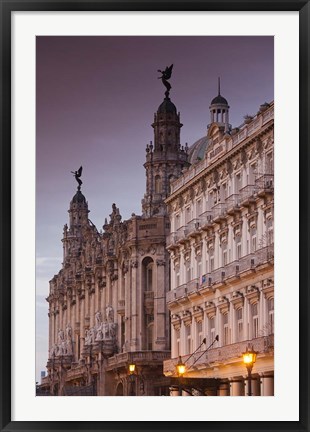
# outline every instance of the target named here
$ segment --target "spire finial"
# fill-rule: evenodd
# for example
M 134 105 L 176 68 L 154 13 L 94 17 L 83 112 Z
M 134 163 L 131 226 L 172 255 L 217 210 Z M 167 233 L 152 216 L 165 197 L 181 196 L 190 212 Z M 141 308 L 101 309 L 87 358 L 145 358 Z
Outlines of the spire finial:
M 218 95 L 220 95 L 220 77 L 218 77 Z

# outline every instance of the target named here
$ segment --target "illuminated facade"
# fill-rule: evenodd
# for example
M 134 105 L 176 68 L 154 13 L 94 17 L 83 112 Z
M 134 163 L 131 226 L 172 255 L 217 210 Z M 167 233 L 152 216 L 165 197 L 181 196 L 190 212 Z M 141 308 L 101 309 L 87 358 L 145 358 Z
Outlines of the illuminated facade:
M 242 362 L 242 354 L 249 345 L 258 353 L 252 372 L 252 395 L 272 395 L 274 370 L 273 349 L 274 317 L 274 266 L 273 243 L 274 198 L 273 165 L 273 103 L 263 103 L 254 117 L 247 117 L 239 128 L 230 128 L 228 103 L 220 94 L 211 101 L 208 134 L 189 148 L 180 145 L 180 116 L 168 93 L 154 115 L 154 140 L 146 148 L 146 190 L 142 202 L 142 215 L 123 221 L 118 208 L 113 203 L 110 217 L 99 232 L 90 220 L 88 204 L 79 186 L 69 205 L 69 224 L 63 228 L 63 262 L 61 270 L 50 280 L 49 302 L 49 341 L 48 376 L 42 379 L 42 387 L 54 395 L 174 395 L 175 366 L 180 358 L 186 365 L 185 379 L 188 383 L 182 394 L 217 395 L 244 395 L 248 393 L 247 369 Z M 129 373 L 129 364 L 135 364 L 134 374 Z
M 171 316 L 172 359 L 164 362 L 164 372 L 166 376 L 175 376 L 175 368 L 180 356 L 186 367 L 185 378 L 210 378 L 210 384 L 203 387 L 198 394 L 217 395 L 248 395 L 247 370 L 242 361 L 242 354 L 249 345 L 257 352 L 257 359 L 252 371 L 252 395 L 273 395 L 274 360 L 273 355 L 274 311 L 274 250 L 273 246 L 274 196 L 273 153 L 274 103 L 261 105 L 257 114 L 253 117 L 246 116 L 242 125 L 234 130 L 229 124 L 229 107 L 227 101 L 219 94 L 210 104 L 210 122 L 206 137 L 199 140 L 189 149 L 189 161 L 191 165 L 171 186 L 171 193 L 166 202 L 170 216 L 171 232 L 166 244 L 171 260 L 171 289 L 167 296 L 167 303 Z M 198 391 L 193 387 L 184 392 L 193 394 Z

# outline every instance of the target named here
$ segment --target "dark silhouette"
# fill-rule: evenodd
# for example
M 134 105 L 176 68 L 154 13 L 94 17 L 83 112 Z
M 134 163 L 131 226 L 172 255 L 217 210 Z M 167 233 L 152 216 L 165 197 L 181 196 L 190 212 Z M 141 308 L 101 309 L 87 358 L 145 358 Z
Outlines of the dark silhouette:
M 78 171 L 71 171 L 72 174 L 74 174 L 75 178 L 78 183 L 78 190 L 82 189 L 81 188 L 82 182 L 80 178 L 82 174 L 82 166 L 81 166 Z
M 162 80 L 162 82 L 166 88 L 167 89 L 165 93 L 166 98 L 169 98 L 169 94 L 171 87 L 171 85 L 167 80 L 171 78 L 172 73 L 173 63 L 169 68 L 168 65 L 164 71 L 158 70 L 158 72 L 162 73 L 162 76 L 157 78 Z

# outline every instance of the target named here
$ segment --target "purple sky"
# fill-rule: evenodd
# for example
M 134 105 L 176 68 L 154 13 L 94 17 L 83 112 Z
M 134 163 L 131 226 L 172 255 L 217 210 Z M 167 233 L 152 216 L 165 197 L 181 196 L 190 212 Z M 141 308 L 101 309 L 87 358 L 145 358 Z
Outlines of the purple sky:
M 152 123 L 154 114 L 164 97 L 164 89 L 157 71 L 173 63 L 171 98 L 181 115 L 181 121 L 184 125 L 181 131 L 181 143 L 190 145 L 205 134 L 209 120 L 209 103 L 217 94 L 217 77 L 221 76 L 221 94 L 227 99 L 230 106 L 230 123 L 234 126 L 241 125 L 244 114 L 255 114 L 260 104 L 273 100 L 274 74 L 273 38 L 264 36 L 254 37 L 78 37 L 39 36 L 37 40 L 36 65 L 36 206 L 37 306 L 37 349 L 36 381 L 47 362 L 47 309 L 48 281 L 61 269 L 62 253 L 61 239 L 63 226 L 68 220 L 69 203 L 76 191 L 76 182 L 70 171 L 76 170 L 83 164 L 82 191 L 88 201 L 90 212 L 89 216 L 99 230 L 110 213 L 112 202 L 116 203 L 124 219 L 130 217 L 131 213 L 141 214 L 141 201 L 145 188 L 145 174 L 143 166 L 145 159 L 145 147 L 153 137 Z

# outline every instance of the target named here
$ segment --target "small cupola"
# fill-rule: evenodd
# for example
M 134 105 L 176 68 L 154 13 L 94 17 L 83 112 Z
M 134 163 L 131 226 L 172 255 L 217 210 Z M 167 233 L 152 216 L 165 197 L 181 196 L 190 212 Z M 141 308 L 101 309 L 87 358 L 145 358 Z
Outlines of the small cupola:
M 227 100 L 221 95 L 220 82 L 220 78 L 218 78 L 218 95 L 211 101 L 210 110 L 210 123 L 208 127 L 215 123 L 220 127 L 224 127 L 224 132 L 228 132 L 230 127 L 229 122 L 229 106 Z

